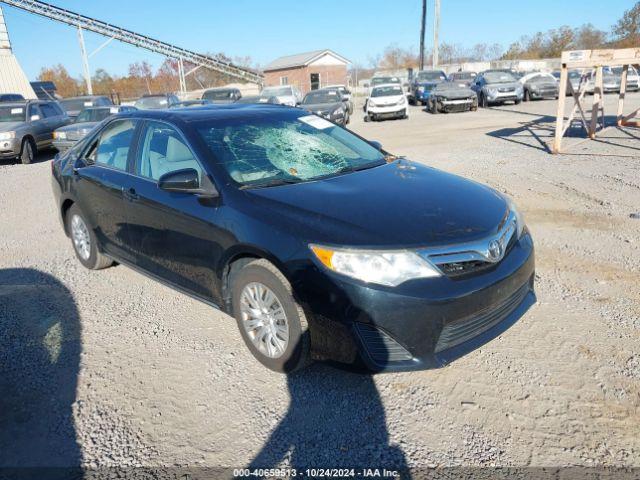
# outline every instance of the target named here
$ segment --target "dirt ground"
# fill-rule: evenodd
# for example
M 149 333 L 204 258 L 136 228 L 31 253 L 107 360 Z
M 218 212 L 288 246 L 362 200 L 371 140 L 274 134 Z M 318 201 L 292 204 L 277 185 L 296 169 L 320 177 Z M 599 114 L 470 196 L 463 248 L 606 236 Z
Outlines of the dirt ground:
M 640 207 L 640 130 L 608 130 L 598 142 L 580 143 L 567 155 L 551 156 L 542 144 L 551 138 L 555 101 L 544 101 L 459 114 L 432 115 L 414 107 L 409 119 L 365 124 L 357 110 L 350 127 L 394 153 L 480 181 L 512 196 L 523 211 L 536 243 L 538 303 L 515 325 L 491 343 L 440 370 L 370 376 L 350 373 L 321 364 L 289 377 L 267 371 L 249 355 L 231 318 L 121 266 L 95 272 L 82 269 L 59 225 L 51 195 L 49 153 L 32 166 L 0 163 L 0 454 L 0 465 L 53 465 L 116 466 L 132 465 L 259 466 L 475 466 L 640 466 L 640 219 L 630 218 Z M 640 94 L 630 94 L 627 109 L 640 106 Z M 613 97 L 607 96 L 607 113 L 613 112 Z

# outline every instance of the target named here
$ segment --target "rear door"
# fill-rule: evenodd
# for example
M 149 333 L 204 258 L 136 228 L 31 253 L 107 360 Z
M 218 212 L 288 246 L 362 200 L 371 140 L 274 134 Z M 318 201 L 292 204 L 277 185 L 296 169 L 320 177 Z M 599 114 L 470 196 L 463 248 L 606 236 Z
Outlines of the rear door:
M 138 121 L 133 119 L 118 119 L 109 123 L 95 139 L 90 143 L 82 154 L 86 166 L 77 169 L 74 178 L 73 190 L 78 204 L 94 231 L 103 250 L 116 258 L 133 263 L 134 259 L 129 242 L 124 194 L 125 190 L 129 188 L 132 176 L 128 171 L 129 165 L 133 156 L 135 138 L 137 134 Z
M 141 131 L 132 186 L 127 204 L 129 224 L 129 233 L 139 267 L 191 293 L 220 305 L 221 301 L 220 288 L 215 272 L 221 255 L 221 239 L 225 232 L 216 225 L 219 215 L 218 203 L 204 202 L 194 194 L 167 192 L 158 188 L 158 181 L 163 174 L 186 168 L 196 169 L 202 179 L 207 173 L 178 129 L 168 123 L 149 120 Z

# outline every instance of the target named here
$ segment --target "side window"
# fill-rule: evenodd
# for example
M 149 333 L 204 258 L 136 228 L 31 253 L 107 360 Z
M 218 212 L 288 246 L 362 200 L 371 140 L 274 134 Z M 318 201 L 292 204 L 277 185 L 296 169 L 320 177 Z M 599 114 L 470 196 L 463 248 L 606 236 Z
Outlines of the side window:
M 43 115 L 38 105 L 29 105 L 28 114 L 28 116 L 29 120 L 32 116 L 37 115 L 42 119 Z
M 192 168 L 197 171 L 200 179 L 202 179 L 203 171 L 190 149 L 176 129 L 166 124 L 159 122 L 149 122 L 142 137 L 142 146 L 136 166 L 136 174 L 143 177 L 157 181 L 161 176 L 171 172 L 188 168 Z
M 128 157 L 134 135 L 136 122 L 128 120 L 117 120 L 109 124 L 102 133 L 94 144 L 90 148 L 86 158 L 97 165 L 102 165 L 121 170 L 126 171 Z
M 50 104 L 54 110 L 58 113 L 56 114 L 62 116 L 66 114 L 65 113 L 57 102 L 56 103 L 52 103 Z
M 43 114 L 45 118 L 49 118 L 57 116 L 58 114 L 51 104 L 41 104 L 41 109 Z

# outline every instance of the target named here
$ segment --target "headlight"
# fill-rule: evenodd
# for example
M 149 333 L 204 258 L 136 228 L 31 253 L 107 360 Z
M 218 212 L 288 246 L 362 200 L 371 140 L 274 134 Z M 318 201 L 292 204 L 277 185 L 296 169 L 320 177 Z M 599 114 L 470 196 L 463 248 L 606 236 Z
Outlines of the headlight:
M 370 107 L 376 107 L 376 103 L 371 100 L 370 99 L 367 103 L 367 106 Z
M 396 286 L 411 279 L 436 277 L 441 276 L 439 270 L 415 252 L 407 251 L 385 251 L 340 249 L 315 245 L 310 245 L 310 248 L 316 257 L 326 268 L 337 273 L 361 280 L 365 282 L 389 286 Z
M 403 105 L 405 103 L 405 99 L 404 97 L 402 98 L 397 102 L 396 101 L 396 105 Z
M 66 132 L 54 132 L 53 135 L 54 139 L 66 139 Z
M 1 132 L 0 135 L 0 140 L 9 140 L 15 138 L 15 131 L 9 131 L 7 132 Z
M 342 108 L 338 107 L 333 111 L 331 115 L 334 116 L 343 115 L 344 112 L 343 112 Z
M 517 86 L 515 90 L 517 94 L 519 94 L 523 93 L 523 87 L 521 86 Z
M 505 195 L 502 195 L 507 203 L 510 212 L 512 212 L 516 219 L 517 237 L 519 239 L 523 232 L 525 227 L 525 223 L 524 218 L 517 208 L 513 200 L 509 197 Z

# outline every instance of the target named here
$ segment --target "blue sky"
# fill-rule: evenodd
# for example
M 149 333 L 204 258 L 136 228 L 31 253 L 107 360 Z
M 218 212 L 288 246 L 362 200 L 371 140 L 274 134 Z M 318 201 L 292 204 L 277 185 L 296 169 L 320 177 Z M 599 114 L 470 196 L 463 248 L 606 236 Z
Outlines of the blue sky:
M 391 44 L 407 47 L 418 47 L 421 0 L 324 0 L 316 2 L 305 0 L 186 0 L 179 2 L 164 0 L 47 0 L 55 5 L 196 51 L 224 52 L 231 56 L 250 56 L 262 66 L 278 56 L 325 48 L 331 48 L 354 62 L 366 65 L 371 57 Z M 576 26 L 589 22 L 607 32 L 625 10 L 633 6 L 635 0 L 488 0 L 442 0 L 441 41 L 469 46 L 479 42 L 508 44 L 523 35 L 567 24 Z M 14 50 L 28 77 L 34 80 L 41 67 L 62 62 L 73 76 L 80 77 L 82 69 L 76 32 L 73 28 L 0 4 L 3 9 Z M 104 68 L 114 74 L 126 74 L 129 64 L 139 60 L 146 60 L 157 66 L 163 61 L 162 57 L 119 42 L 113 42 L 90 59 L 92 73 L 98 68 Z M 87 32 L 85 39 L 89 52 L 105 41 L 103 37 Z M 429 0 L 427 44 L 431 44 L 433 0 Z

